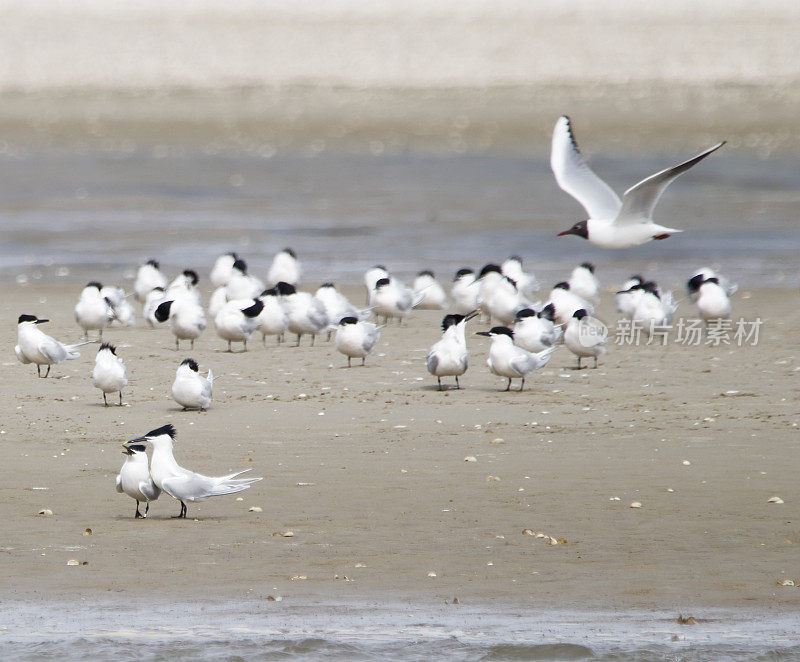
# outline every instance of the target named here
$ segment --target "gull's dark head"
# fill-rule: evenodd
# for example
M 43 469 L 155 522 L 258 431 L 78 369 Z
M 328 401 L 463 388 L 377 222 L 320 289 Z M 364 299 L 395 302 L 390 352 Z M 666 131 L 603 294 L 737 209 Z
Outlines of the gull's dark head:
M 358 319 L 352 316 L 342 317 L 339 323 L 342 326 L 350 325 L 354 325 L 358 323 Z
M 585 262 L 580 264 L 580 268 L 581 267 L 587 270 L 591 273 L 594 274 L 595 272 L 595 268 L 594 264 L 587 262 Z
M 296 289 L 294 285 L 287 283 L 283 281 L 279 281 L 276 286 L 277 290 L 280 295 L 285 296 L 296 294 Z
M 96 288 L 99 292 L 102 288 L 102 284 L 96 281 L 90 281 L 85 287 L 85 289 L 92 288 Z
M 194 270 L 188 269 L 182 272 L 183 275 L 188 278 L 193 286 L 198 284 L 199 280 L 197 273 Z
M 568 230 L 560 232 L 557 236 L 575 235 L 583 238 L 588 240 L 588 221 L 584 220 L 579 222 L 575 224 Z
M 417 277 L 427 276 L 431 278 L 435 278 L 434 273 L 432 270 L 423 270 L 419 272 L 418 271 Z
M 282 252 L 286 253 L 294 259 L 298 259 L 297 258 L 295 251 L 291 248 L 287 247 L 288 248 L 284 248 Z
M 462 277 L 468 275 L 474 275 L 474 270 L 469 268 L 462 268 L 457 270 L 455 274 L 454 281 L 456 281 Z
M 323 288 L 336 290 L 335 289 L 335 284 L 332 282 L 326 282 L 321 285 L 319 289 L 323 289 Z
M 714 277 L 708 278 L 703 281 L 704 285 L 706 283 L 713 283 L 719 285 L 719 280 L 716 276 Z
M 493 272 L 498 274 L 502 273 L 501 269 L 499 265 L 493 263 L 489 263 L 484 266 L 479 273 L 479 278 L 482 278 L 488 274 Z
M 107 350 L 111 352 L 111 354 L 116 355 L 116 347 L 109 343 L 102 343 L 97 353 Z
M 573 313 L 572 317 L 580 321 L 581 320 L 588 316 L 588 312 L 584 309 L 578 309 Z
M 568 282 L 564 281 L 554 284 L 553 289 L 557 289 L 570 290 L 570 286 Z
M 247 272 L 247 264 L 243 259 L 239 258 L 233 262 L 232 268 L 237 270 L 244 274 L 248 273 Z
M 375 289 L 378 290 L 383 287 L 388 286 L 390 285 L 391 281 L 389 278 L 382 278 L 377 280 L 375 285 Z
M 199 372 L 199 367 L 196 361 L 190 358 L 186 358 L 181 362 L 180 366 L 186 365 L 195 373 Z
M 279 293 L 277 287 L 272 287 L 261 292 L 260 297 L 271 296 L 278 296 Z
M 160 269 L 160 265 L 158 261 L 153 259 L 149 259 L 145 264 L 150 266 L 156 269 Z

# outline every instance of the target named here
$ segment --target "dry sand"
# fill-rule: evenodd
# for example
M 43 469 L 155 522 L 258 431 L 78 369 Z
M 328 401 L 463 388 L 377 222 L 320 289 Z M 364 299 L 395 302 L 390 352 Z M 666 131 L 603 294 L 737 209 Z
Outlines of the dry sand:
M 531 377 L 525 392 L 502 392 L 505 383 L 486 371 L 486 339 L 470 336 L 471 366 L 460 391 L 438 392 L 424 365 L 424 352 L 438 337 L 439 312 L 418 312 L 403 327 L 389 326 L 368 366 L 343 369 L 344 360 L 324 338 L 312 348 L 253 344 L 247 354 L 230 354 L 210 329 L 194 351 L 175 352 L 168 329 L 111 329 L 105 334 L 128 364 L 131 381 L 123 407 L 105 407 L 89 379 L 95 348 L 86 346 L 80 359 L 54 368 L 49 379 L 36 379 L 34 367 L 18 364 L 10 351 L 16 337 L 14 321 L 22 311 L 52 318 L 46 330 L 62 340 L 78 340 L 71 312 L 79 287 L 45 283 L 7 289 L 2 304 L 7 352 L 0 394 L 3 470 L 0 510 L 4 599 L 163 597 L 206 600 L 280 595 L 289 601 L 399 598 L 529 605 L 546 608 L 681 609 L 688 607 L 797 608 L 800 589 L 776 586 L 779 579 L 800 579 L 797 471 L 798 313 L 781 291 L 738 294 L 733 315 L 765 320 L 758 347 L 612 347 L 598 370 L 575 371 L 573 356 L 562 347 L 547 368 Z M 114 478 L 123 461 L 119 444 L 170 421 L 178 428 L 177 460 L 198 471 L 217 474 L 247 468 L 265 479 L 243 494 L 189 505 L 189 521 L 172 520 L 180 505 L 166 495 L 152 505 L 148 520 L 133 520 L 134 501 L 114 492 Z M 178 361 L 190 355 L 219 376 L 213 406 L 207 413 L 178 411 L 168 392 Z M 528 528 L 568 540 L 554 547 L 521 532 Z M 614 319 L 608 294 L 600 309 L 607 320 Z M 53 517 L 36 516 L 41 508 L 53 509 Z M 89 565 L 67 567 L 70 558 Z M 785 504 L 767 503 L 776 494 Z M 686 302 L 678 313 L 691 316 Z

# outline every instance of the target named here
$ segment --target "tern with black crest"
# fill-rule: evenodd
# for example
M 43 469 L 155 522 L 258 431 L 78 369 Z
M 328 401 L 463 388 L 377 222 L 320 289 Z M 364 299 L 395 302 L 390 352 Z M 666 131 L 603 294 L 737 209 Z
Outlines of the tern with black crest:
M 100 347 L 96 356 L 92 376 L 92 384 L 103 392 L 104 405 L 108 406 L 107 394 L 119 392 L 119 405 L 122 406 L 122 390 L 128 383 L 126 368 L 121 358 L 116 355 L 116 347 L 104 342 Z
M 93 341 L 84 342 L 70 345 L 65 345 L 39 330 L 36 326 L 50 321 L 46 319 L 41 319 L 34 315 L 24 314 L 18 317 L 18 344 L 13 348 L 19 361 L 24 364 L 35 363 L 37 367 L 37 375 L 41 377 L 41 365 L 48 365 L 44 378 L 48 377 L 51 365 L 78 358 L 80 354 L 76 349 Z
M 531 353 L 514 344 L 514 335 L 512 330 L 503 326 L 497 326 L 487 331 L 477 332 L 477 335 L 488 336 L 492 341 L 487 362 L 490 371 L 494 374 L 509 379 L 505 392 L 510 390 L 512 379 L 521 378 L 520 391 L 524 390 L 525 377 L 532 372 L 545 366 L 549 361 L 556 347 L 552 346 L 537 353 Z
M 478 311 L 474 310 L 465 315 L 457 314 L 449 314 L 444 317 L 442 323 L 442 338 L 429 348 L 426 358 L 426 365 L 430 374 L 437 377 L 439 390 L 445 389 L 440 378 L 451 376 L 455 378 L 456 389 L 461 389 L 458 378 L 464 374 L 468 367 L 468 352 L 465 337 L 466 323 L 478 315 Z
M 373 350 L 380 338 L 380 328 L 372 323 L 358 320 L 356 316 L 348 316 L 341 319 L 336 331 L 335 342 L 336 350 L 348 357 L 347 367 L 351 367 L 351 358 L 361 358 L 363 366 L 365 363 L 365 359 Z
M 254 483 L 263 479 L 259 477 L 237 478 L 248 470 L 240 471 L 217 477 L 203 475 L 189 470 L 179 465 L 174 457 L 173 450 L 176 433 L 174 425 L 168 424 L 149 432 L 142 437 L 132 440 L 129 444 L 150 443 L 153 447 L 153 453 L 150 464 L 150 474 L 155 486 L 181 503 L 181 509 L 176 518 L 186 518 L 187 512 L 186 502 L 199 502 L 211 497 L 238 493 L 249 488 Z
M 116 479 L 116 491 L 128 495 L 136 501 L 135 518 L 146 518 L 149 511 L 149 502 L 157 500 L 161 493 L 161 489 L 154 484 L 149 469 L 145 443 L 138 443 L 134 440 L 123 445 L 123 453 L 127 457 Z M 144 514 L 139 511 L 140 502 L 146 502 L 146 507 Z
M 193 359 L 189 358 L 182 361 L 176 372 L 176 376 L 171 388 L 171 393 L 174 400 L 186 410 L 195 409 L 202 411 L 207 410 L 211 403 L 213 388 L 213 372 L 209 369 L 206 378 L 199 374 L 199 366 Z

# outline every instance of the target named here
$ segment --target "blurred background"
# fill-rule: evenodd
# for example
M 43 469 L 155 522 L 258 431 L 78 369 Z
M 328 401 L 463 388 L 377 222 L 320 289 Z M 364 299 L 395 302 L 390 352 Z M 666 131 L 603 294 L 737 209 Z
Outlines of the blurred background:
M 357 283 L 361 270 L 379 261 L 400 274 L 430 267 L 447 280 L 455 269 L 519 254 L 545 282 L 576 262 L 593 259 L 618 280 L 632 271 L 651 271 L 679 280 L 685 271 L 710 263 L 750 286 L 797 287 L 799 171 L 800 3 L 787 1 L 677 0 L 668 3 L 505 0 L 316 1 L 198 0 L 187 2 L 80 0 L 0 0 L 0 211 L 5 240 L 0 250 L 0 278 L 20 281 L 104 274 L 119 280 L 145 258 L 159 258 L 168 269 L 196 268 L 204 276 L 217 253 L 237 249 L 258 273 L 284 245 L 296 249 L 312 283 L 333 278 Z M 576 238 L 553 236 L 584 216 L 582 208 L 556 186 L 548 165 L 550 133 L 560 114 L 570 114 L 582 150 L 598 173 L 618 191 L 725 138 L 729 145 L 673 185 L 657 209 L 656 220 L 688 231 L 670 240 L 622 252 L 601 251 Z

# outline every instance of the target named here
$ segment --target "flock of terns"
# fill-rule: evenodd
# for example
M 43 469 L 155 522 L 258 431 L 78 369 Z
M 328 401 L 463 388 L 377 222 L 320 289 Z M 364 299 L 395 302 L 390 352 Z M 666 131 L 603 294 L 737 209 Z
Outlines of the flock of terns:
M 465 267 L 456 272 L 449 296 L 431 271 L 420 271 L 409 288 L 380 264 L 365 271 L 366 306 L 356 307 L 331 283 L 325 283 L 312 293 L 299 290 L 302 268 L 293 249 L 287 248 L 275 255 L 264 281 L 249 273 L 246 262 L 233 252 L 219 256 L 208 276 L 214 288 L 206 309 L 203 305 L 197 272 L 188 268 L 169 282 L 154 259 L 139 266 L 132 294 L 142 306 L 142 318 L 152 327 L 168 324 L 178 351 L 183 340 L 193 344 L 205 331 L 210 317 L 217 334 L 232 352 L 233 343 L 241 343 L 245 353 L 250 335 L 273 336 L 282 344 L 287 333 L 296 335 L 296 347 L 304 337 L 325 334 L 350 365 L 354 357 L 364 363 L 379 341 L 382 328 L 394 320 L 400 323 L 415 309 L 450 309 L 442 321 L 442 336 L 426 354 L 426 367 L 442 391 L 444 378 L 453 377 L 456 389 L 468 366 L 466 323 L 480 315 L 492 327 L 477 334 L 492 338 L 487 362 L 490 372 L 508 380 L 506 391 L 517 378 L 523 391 L 526 376 L 546 365 L 561 342 L 577 357 L 579 370 L 583 359 L 592 358 L 595 366 L 606 350 L 607 329 L 593 314 L 601 292 L 592 263 L 575 266 L 567 280 L 555 284 L 544 303 L 535 296 L 540 287 L 532 273 L 525 273 L 520 257 L 511 257 L 500 264 L 487 264 L 478 271 Z M 559 185 L 583 205 L 590 217 L 559 235 L 574 234 L 605 248 L 624 248 L 667 237 L 679 231 L 652 222 L 653 208 L 669 183 L 722 146 L 722 142 L 680 165 L 655 174 L 627 190 L 621 200 L 589 167 L 578 150 L 567 116 L 555 123 L 550 162 Z M 174 427 L 167 424 L 123 445 L 126 458 L 115 487 L 137 501 L 136 517 L 146 517 L 151 502 L 164 492 L 181 502 L 180 517 L 186 518 L 186 503 L 243 490 L 261 478 L 240 478 L 241 472 L 219 477 L 206 477 L 179 466 L 173 455 Z M 43 333 L 38 327 L 49 320 L 29 314 L 19 315 L 16 354 L 22 364 L 35 363 L 39 376 L 48 377 L 52 365 L 79 357 L 78 347 L 102 340 L 103 330 L 111 325 L 135 325 L 136 312 L 124 290 L 91 281 L 83 289 L 73 312 L 87 340 L 68 346 Z M 645 333 L 670 325 L 678 304 L 654 282 L 633 275 L 616 294 L 615 309 L 627 319 L 640 323 Z M 706 322 L 730 317 L 730 297 L 737 287 L 709 269 L 700 269 L 687 282 L 687 292 Z M 213 371 L 201 376 L 197 362 L 189 357 L 180 363 L 171 389 L 174 400 L 185 409 L 206 410 L 212 402 Z M 105 405 L 109 394 L 119 393 L 119 405 L 128 380 L 125 365 L 111 343 L 101 343 L 95 359 L 91 383 L 102 392 Z M 145 445 L 154 447 L 149 466 Z M 89 340 L 89 332 L 97 331 L 98 340 Z M 139 510 L 140 502 L 147 504 L 144 515 Z M 382 324 L 367 321 L 374 315 Z

